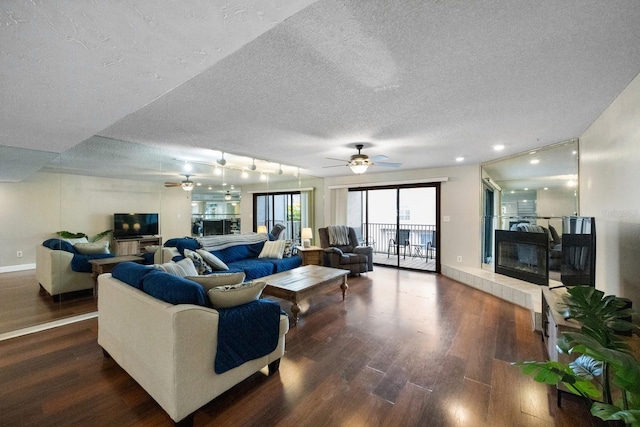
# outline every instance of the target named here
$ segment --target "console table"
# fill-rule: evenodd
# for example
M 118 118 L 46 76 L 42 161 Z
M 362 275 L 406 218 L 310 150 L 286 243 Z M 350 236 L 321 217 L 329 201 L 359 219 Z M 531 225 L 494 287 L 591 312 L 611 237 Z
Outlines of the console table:
M 162 246 L 162 236 L 141 236 L 136 238 L 116 239 L 113 240 L 113 252 L 116 256 L 137 255 L 147 252 L 143 249 L 147 246 Z

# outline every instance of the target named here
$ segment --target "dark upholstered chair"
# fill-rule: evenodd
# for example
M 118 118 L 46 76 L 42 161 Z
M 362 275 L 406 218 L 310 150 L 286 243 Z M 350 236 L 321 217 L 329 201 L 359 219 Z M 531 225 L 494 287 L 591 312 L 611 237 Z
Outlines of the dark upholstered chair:
M 280 236 L 280 235 L 286 228 L 285 226 L 279 223 L 277 224 L 275 224 L 270 232 L 270 234 L 275 238 L 273 239 L 278 240 Z
M 369 271 L 373 271 L 373 248 L 370 246 L 358 246 L 358 242 L 355 230 L 349 226 L 349 241 L 347 245 L 331 245 L 327 228 L 319 228 L 320 245 L 324 249 L 323 260 L 323 265 L 329 267 L 349 270 L 351 275 L 358 274 Z

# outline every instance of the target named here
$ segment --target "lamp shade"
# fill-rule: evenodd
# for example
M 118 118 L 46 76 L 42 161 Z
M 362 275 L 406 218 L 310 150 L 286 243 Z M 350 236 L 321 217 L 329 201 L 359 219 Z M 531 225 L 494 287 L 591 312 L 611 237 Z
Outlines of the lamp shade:
M 257 233 L 263 234 L 261 233 L 267 233 L 267 227 L 263 225 L 259 225 L 257 229 Z
M 302 228 L 301 234 L 301 238 L 304 239 L 309 239 L 313 238 L 313 233 L 311 228 Z
M 313 237 L 313 232 L 311 228 L 302 228 L 301 233 L 301 238 L 303 247 L 306 248 L 310 247 L 310 241 Z

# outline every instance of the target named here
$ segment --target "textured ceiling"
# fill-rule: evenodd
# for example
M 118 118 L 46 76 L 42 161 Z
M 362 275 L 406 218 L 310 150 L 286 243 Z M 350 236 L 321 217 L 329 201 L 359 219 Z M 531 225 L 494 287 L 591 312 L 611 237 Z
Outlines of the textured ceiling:
M 58 2 L 54 5 L 13 1 L 3 2 L 0 33 L 1 89 L 0 145 L 61 153 L 98 134 L 103 141 L 125 141 L 165 149 L 174 156 L 174 149 L 223 151 L 301 167 L 304 173 L 317 176 L 346 175 L 350 170 L 327 158 L 349 159 L 357 142 L 364 142 L 366 155 L 384 155 L 408 169 L 454 165 L 456 156 L 464 156 L 464 163 L 477 163 L 578 137 L 640 71 L 640 1 L 499 1 L 477 2 L 443 1 L 350 1 L 289 2 L 283 10 L 264 0 L 247 6 L 203 5 L 195 1 L 173 3 L 137 2 L 130 4 Z M 507 146 L 498 156 L 492 149 L 494 143 Z M 370 170 L 385 171 L 377 165 Z

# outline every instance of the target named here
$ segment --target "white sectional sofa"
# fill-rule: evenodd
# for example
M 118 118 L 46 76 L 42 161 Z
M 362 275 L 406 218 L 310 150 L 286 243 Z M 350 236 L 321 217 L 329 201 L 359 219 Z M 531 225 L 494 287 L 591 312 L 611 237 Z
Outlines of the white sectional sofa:
M 192 422 L 193 412 L 235 385 L 268 365 L 270 375 L 277 370 L 285 348 L 285 335 L 289 328 L 288 316 L 280 314 L 279 337 L 276 349 L 266 356 L 249 361 L 221 374 L 215 374 L 213 366 L 217 350 L 219 312 L 212 308 L 189 304 L 171 304 L 160 300 L 107 274 L 99 275 L 99 324 L 98 343 L 104 350 L 106 355 L 111 357 L 153 397 L 175 422 L 186 424 Z

